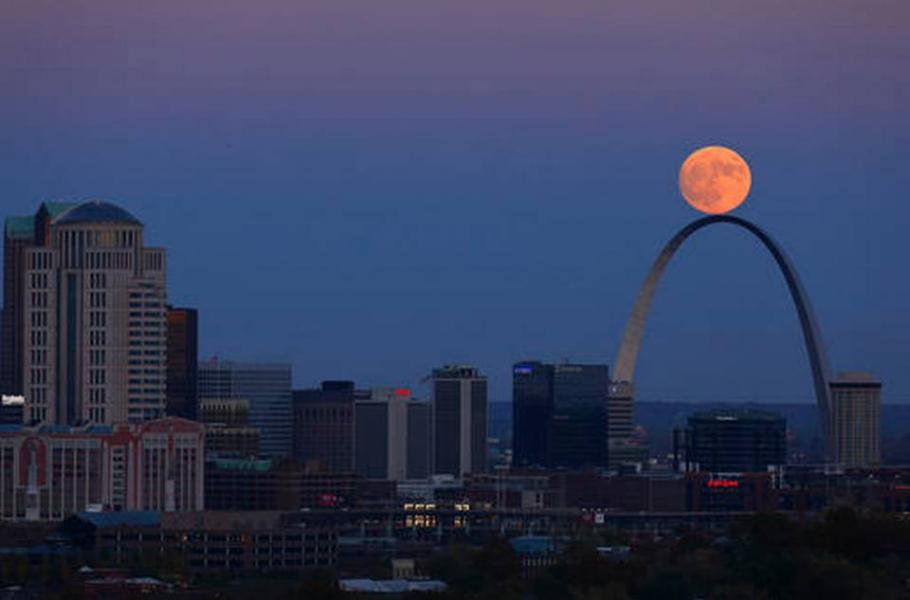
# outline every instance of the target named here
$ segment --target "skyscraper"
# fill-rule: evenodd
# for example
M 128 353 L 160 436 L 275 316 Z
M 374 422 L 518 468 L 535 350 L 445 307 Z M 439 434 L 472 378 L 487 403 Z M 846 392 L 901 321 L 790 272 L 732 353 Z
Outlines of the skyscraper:
M 407 407 L 408 414 L 407 421 L 407 466 L 406 479 L 426 479 L 431 473 L 432 432 L 431 403 L 426 401 L 412 400 Z
M 369 392 L 355 390 L 355 384 L 350 381 L 324 381 L 319 389 L 295 390 L 293 394 L 293 454 L 295 459 L 331 473 L 351 473 L 354 469 L 354 406 L 355 398 L 369 398 Z
M 198 411 L 198 388 L 197 383 L 198 371 L 198 311 L 190 308 L 178 308 L 168 307 L 166 315 L 167 329 L 167 369 L 166 392 L 166 411 L 168 415 L 196 420 Z
M 0 313 L 0 394 L 20 395 L 24 393 L 22 361 L 24 322 L 23 273 L 24 267 L 23 258 L 25 249 L 36 244 L 37 216 L 7 217 L 4 229 L 3 298 L 3 307 Z M 44 203 L 39 208 L 38 215 L 44 215 L 44 223 L 76 205 L 67 203 Z
M 518 466 L 536 466 L 552 468 L 576 468 L 586 466 L 605 466 L 607 446 L 607 417 L 608 369 L 606 365 L 558 364 L 545 364 L 534 361 L 517 363 L 513 368 L 514 463 Z
M 250 425 L 260 430 L 261 436 L 260 447 L 264 456 L 287 456 L 291 454 L 293 426 L 291 404 L 291 366 L 286 364 L 244 363 L 213 359 L 199 363 L 198 374 L 198 396 L 200 401 L 207 399 L 243 399 L 249 402 Z
M 410 390 L 403 388 L 378 388 L 371 391 L 368 397 L 356 399 L 354 405 L 354 464 L 356 473 L 367 478 L 399 481 L 407 478 L 409 404 L 411 400 Z
M 471 473 L 481 473 L 487 471 L 487 380 L 475 367 L 456 365 L 433 369 L 431 378 L 432 388 L 433 474 L 450 474 L 458 478 Z
M 535 361 L 517 363 L 513 367 L 513 465 L 521 467 L 551 467 L 552 424 L 554 403 L 553 390 L 553 366 Z
M 26 400 L 26 420 L 61 424 L 134 422 L 158 418 L 164 414 L 166 341 L 165 336 L 166 262 L 164 249 L 144 247 L 144 225 L 125 210 L 107 202 L 91 201 L 74 206 L 44 203 L 32 219 L 33 234 L 27 235 L 28 218 L 8 221 L 7 243 L 15 248 L 5 267 L 5 291 L 9 292 L 4 331 L 4 352 L 10 354 L 13 373 L 9 387 L 21 387 Z
M 552 464 L 557 467 L 574 468 L 588 466 L 606 466 L 607 446 L 607 409 L 609 382 L 609 371 L 607 365 L 562 363 L 554 365 L 553 398 Z
M 838 378 L 830 383 L 831 392 L 830 427 L 832 458 L 836 464 L 851 467 L 865 467 L 877 465 L 881 462 L 880 435 L 880 399 L 882 383 L 867 373 L 849 372 L 839 374 Z

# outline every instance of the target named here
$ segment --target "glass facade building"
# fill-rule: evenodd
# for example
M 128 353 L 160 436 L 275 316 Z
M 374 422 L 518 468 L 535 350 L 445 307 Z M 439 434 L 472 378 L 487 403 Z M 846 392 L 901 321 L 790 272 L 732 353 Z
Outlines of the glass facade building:
M 259 429 L 261 433 L 261 453 L 266 456 L 287 456 L 291 455 L 293 422 L 291 388 L 291 366 L 286 364 L 243 363 L 214 359 L 199 364 L 198 375 L 198 399 L 243 399 L 249 402 L 249 421 L 251 426 Z
M 546 364 L 535 361 L 526 361 L 513 366 L 514 464 L 518 466 L 533 466 L 549 468 L 576 468 L 590 466 L 605 466 L 607 458 L 607 409 L 609 382 L 609 371 L 607 365 L 587 364 Z
M 745 409 L 722 409 L 696 413 L 689 417 L 686 435 L 686 460 L 690 469 L 716 473 L 764 472 L 770 467 L 786 464 L 786 420 L 782 417 L 771 412 Z

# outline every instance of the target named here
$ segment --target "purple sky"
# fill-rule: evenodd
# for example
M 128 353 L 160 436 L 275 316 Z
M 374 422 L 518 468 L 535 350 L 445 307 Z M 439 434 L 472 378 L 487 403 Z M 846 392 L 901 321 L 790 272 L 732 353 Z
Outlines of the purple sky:
M 910 176 L 910 3 L 903 1 L 652 2 L 489 0 L 483 2 L 383 1 L 164 1 L 153 3 L 12 0 L 0 7 L 0 190 L 5 214 L 29 213 L 41 199 L 103 197 L 127 207 L 147 223 L 149 239 L 168 248 L 172 301 L 201 308 L 204 352 L 245 359 L 289 360 L 299 385 L 345 376 L 367 384 L 413 384 L 435 364 L 452 361 L 474 362 L 492 376 L 495 400 L 508 398 L 510 362 L 529 357 L 612 362 L 632 300 L 656 252 L 675 230 L 695 216 L 676 192 L 676 170 L 691 149 L 716 142 L 736 148 L 753 166 L 753 193 L 737 213 L 766 227 L 792 255 L 811 295 L 836 369 L 870 369 L 883 378 L 888 401 L 910 401 L 910 280 L 905 260 Z M 770 257 L 741 233 L 720 228 L 702 233 L 678 257 L 656 299 L 637 375 L 640 398 L 811 400 L 811 384 L 795 317 Z

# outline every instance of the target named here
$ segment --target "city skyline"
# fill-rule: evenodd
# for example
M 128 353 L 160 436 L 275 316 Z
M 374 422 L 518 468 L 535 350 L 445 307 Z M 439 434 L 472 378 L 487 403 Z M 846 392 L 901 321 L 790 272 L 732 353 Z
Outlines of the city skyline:
M 219 13 L 164 5 L 139 26 L 137 12 L 106 3 L 67 7 L 53 20 L 40 5 L 14 7 L 0 28 L 11 51 L 0 53 L 0 74 L 11 93 L 0 101 L 11 148 L 2 168 L 5 213 L 26 214 L 42 199 L 100 197 L 126 207 L 145 221 L 152 243 L 171 249 L 170 300 L 200 309 L 200 354 L 293 363 L 297 388 L 340 377 L 371 386 L 416 383 L 433 364 L 474 363 L 490 377 L 491 401 L 508 401 L 511 363 L 529 357 L 610 363 L 640 279 L 662 242 L 693 216 L 675 190 L 676 169 L 691 149 L 714 142 L 737 147 L 754 169 L 754 193 L 737 214 L 758 223 L 786 247 L 811 293 L 834 363 L 873 372 L 885 382 L 884 402 L 910 400 L 910 375 L 904 373 L 902 351 L 910 341 L 906 304 L 910 286 L 901 276 L 902 225 L 908 218 L 899 198 L 910 176 L 902 167 L 910 77 L 901 66 L 910 52 L 910 43 L 893 24 L 909 9 L 895 1 L 867 13 L 846 3 L 816 3 L 751 11 L 738 2 L 719 12 L 698 1 L 685 12 L 663 5 L 658 19 L 645 7 L 608 8 L 581 1 L 556 9 L 498 1 L 484 8 L 445 6 L 443 15 L 407 2 L 358 9 L 277 2 L 270 13 L 239 4 Z M 657 300 L 638 378 L 638 399 L 813 400 L 798 331 L 781 283 L 764 253 L 736 232 L 711 232 L 683 252 Z M 481 18 L 488 10 L 514 14 L 493 27 Z M 133 77 L 146 61 L 156 67 Z

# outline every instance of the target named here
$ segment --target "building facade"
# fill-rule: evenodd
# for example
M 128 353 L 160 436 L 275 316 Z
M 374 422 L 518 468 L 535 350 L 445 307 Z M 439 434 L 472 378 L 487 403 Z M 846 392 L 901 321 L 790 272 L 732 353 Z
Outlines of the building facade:
M 868 373 L 841 373 L 839 377 L 830 383 L 831 392 L 830 423 L 832 460 L 837 464 L 850 467 L 865 467 L 877 465 L 881 462 L 880 431 L 880 401 L 882 383 Z
M 197 419 L 198 389 L 197 383 L 198 371 L 198 313 L 196 309 L 168 307 L 166 313 L 167 335 L 166 413 L 170 416 L 175 416 L 193 420 Z
M 455 365 L 434 369 L 431 376 L 432 390 L 432 423 L 433 449 L 432 454 L 433 474 L 453 476 L 459 478 L 470 473 L 484 473 L 487 469 L 487 380 L 475 367 Z
M 203 427 L 197 423 L 177 418 L 166 418 L 133 425 L 87 425 L 79 428 L 44 425 L 29 427 L 20 425 L 0 427 L 0 520 L 58 520 L 87 509 L 182 511 L 202 510 L 204 488 Z
M 205 425 L 205 448 L 207 457 L 251 458 L 260 455 L 260 430 L 249 425 L 249 401 L 241 399 L 205 399 L 198 406 L 199 421 Z
M 520 467 L 542 467 L 547 468 L 551 466 L 552 424 L 554 404 L 553 391 L 553 366 L 535 361 L 517 363 L 513 367 L 513 465 Z
M 688 427 L 685 433 L 685 460 L 688 471 L 692 470 L 713 473 L 745 473 L 766 472 L 770 468 L 784 466 L 787 461 L 786 422 L 783 417 L 770 412 L 746 409 L 720 409 L 696 413 L 688 418 Z
M 3 344 L 5 387 L 26 398 L 25 420 L 61 424 L 136 422 L 162 417 L 165 409 L 165 330 L 166 262 L 164 250 L 144 246 L 144 225 L 124 209 L 99 200 L 75 205 L 45 202 L 34 216 L 8 219 L 5 237 Z
M 521 467 L 570 468 L 607 466 L 607 422 L 609 374 L 607 365 L 590 365 L 565 363 L 551 364 L 529 361 L 513 365 L 514 464 Z
M 356 399 L 368 400 L 370 396 L 368 391 L 355 390 L 355 383 L 348 381 L 324 381 L 320 388 L 294 391 L 293 396 L 294 459 L 313 468 L 331 473 L 354 473 L 354 404 Z
M 407 459 L 406 480 L 419 480 L 428 478 L 431 474 L 432 432 L 432 414 L 430 401 L 412 400 L 407 407 L 408 414 L 407 421 Z
M 364 478 L 397 481 L 408 479 L 413 473 L 426 472 L 427 456 L 420 454 L 429 452 L 428 444 L 423 440 L 427 438 L 429 427 L 419 408 L 427 404 L 412 400 L 411 391 L 405 388 L 378 388 L 371 390 L 369 398 L 356 399 L 354 407 L 354 452 L 355 472 Z M 412 467 L 408 463 L 412 455 L 417 464 Z M 417 437 L 412 442 L 411 435 Z
M 249 402 L 249 424 L 260 431 L 260 452 L 266 456 L 290 456 L 292 449 L 293 416 L 291 406 L 291 366 L 286 364 L 244 363 L 213 359 L 200 363 L 198 371 L 198 396 L 201 402 L 207 399 L 243 399 Z

